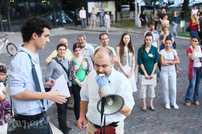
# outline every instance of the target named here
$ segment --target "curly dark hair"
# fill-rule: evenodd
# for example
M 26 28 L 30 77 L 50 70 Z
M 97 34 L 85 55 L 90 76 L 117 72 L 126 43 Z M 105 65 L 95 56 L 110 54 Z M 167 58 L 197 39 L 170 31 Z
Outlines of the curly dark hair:
M 23 24 L 21 28 L 22 38 L 23 38 L 23 42 L 29 42 L 31 39 L 31 37 L 34 32 L 37 33 L 38 37 L 39 35 L 39 38 L 44 31 L 43 30 L 44 28 L 48 28 L 50 30 L 52 27 L 51 23 L 47 20 L 43 19 L 39 17 L 31 17 L 27 19 Z

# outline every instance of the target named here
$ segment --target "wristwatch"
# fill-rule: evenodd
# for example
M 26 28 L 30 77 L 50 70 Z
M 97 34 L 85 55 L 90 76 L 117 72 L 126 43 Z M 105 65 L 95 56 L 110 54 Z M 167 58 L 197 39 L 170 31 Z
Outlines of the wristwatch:
M 170 64 L 171 66 L 171 62 L 170 60 Z

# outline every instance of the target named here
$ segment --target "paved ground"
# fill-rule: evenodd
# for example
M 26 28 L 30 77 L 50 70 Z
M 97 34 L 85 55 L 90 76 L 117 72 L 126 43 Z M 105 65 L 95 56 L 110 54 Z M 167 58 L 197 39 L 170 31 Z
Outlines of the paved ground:
M 202 107 L 202 99 L 199 98 L 200 105 L 198 106 L 193 105 L 193 103 L 191 107 L 186 107 L 184 104 L 184 99 L 188 83 L 187 73 L 188 69 L 188 58 L 186 55 L 186 49 L 190 44 L 188 39 L 176 39 L 177 46 L 177 50 L 180 60 L 179 66 L 180 70 L 179 76 L 177 80 L 177 103 L 179 106 L 179 110 L 170 109 L 172 110 L 167 110 L 164 108 L 163 95 L 161 81 L 158 77 L 158 83 L 156 87 L 156 97 L 154 100 L 155 112 L 149 110 L 146 112 L 141 111 L 142 104 L 141 99 L 138 98 L 138 91 L 133 94 L 136 104 L 133 109 L 132 114 L 126 118 L 125 123 L 125 134 L 146 134 L 161 133 L 165 134 L 170 133 L 191 134 L 189 133 L 196 134 L 202 133 L 202 113 L 201 115 Z M 72 46 L 76 41 L 77 36 L 82 33 L 85 33 L 87 37 L 87 42 L 95 44 L 100 44 L 98 36 L 99 36 L 100 32 L 91 31 L 83 30 L 85 31 L 61 29 L 55 29 L 51 31 L 51 42 L 46 46 L 44 50 L 40 50 L 39 52 L 42 70 L 43 72 L 43 77 L 45 76 L 46 66 L 44 62 L 47 57 L 56 47 L 60 38 L 63 37 L 67 38 L 69 41 L 69 47 L 72 51 Z M 109 44 L 115 48 L 118 44 L 120 40 L 122 34 L 124 30 L 117 29 L 112 32 L 109 32 L 110 43 Z M 86 132 L 82 132 L 75 126 L 75 119 L 74 115 L 73 110 L 68 110 L 67 117 L 67 121 L 68 125 L 74 129 L 71 133 L 74 134 L 83 134 Z M 138 49 L 143 43 L 143 35 L 139 34 L 131 33 L 132 41 L 136 54 Z M 57 114 L 56 107 L 54 104 L 47 112 L 51 122 L 58 128 Z M 20 33 L 15 32 L 8 37 L 10 41 L 18 45 L 22 43 Z M 3 62 L 9 65 L 11 57 L 6 54 L 0 56 L 0 62 Z M 115 69 L 118 67 L 115 63 Z M 1 37 L 4 33 L 0 33 Z M 147 97 L 147 104 L 149 103 Z M 200 92 L 200 97 L 202 94 Z

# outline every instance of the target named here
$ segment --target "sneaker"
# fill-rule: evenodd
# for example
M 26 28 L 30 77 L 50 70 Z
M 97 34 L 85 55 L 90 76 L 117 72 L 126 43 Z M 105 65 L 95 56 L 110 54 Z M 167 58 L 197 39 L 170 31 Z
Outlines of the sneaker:
M 175 103 L 174 103 L 171 105 L 175 108 L 173 109 L 179 109 L 178 105 Z
M 165 107 L 166 109 L 170 109 L 170 104 L 168 103 L 166 103 Z

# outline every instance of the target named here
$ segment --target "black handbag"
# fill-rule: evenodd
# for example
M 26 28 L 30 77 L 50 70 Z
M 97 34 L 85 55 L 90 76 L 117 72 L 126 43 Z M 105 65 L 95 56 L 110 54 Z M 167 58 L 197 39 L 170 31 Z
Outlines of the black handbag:
M 45 112 L 42 110 L 43 115 L 42 115 L 40 119 L 35 121 L 30 121 L 29 124 L 25 125 L 22 125 L 20 121 L 16 120 L 15 117 L 11 117 L 9 121 L 8 120 L 7 134 L 52 134 L 52 131 L 48 119 L 47 121 L 47 116 Z M 31 62 L 32 68 L 32 73 L 33 77 L 36 87 L 37 91 L 40 92 L 41 92 L 41 86 L 40 88 L 39 82 L 35 68 L 35 66 L 32 61 L 31 58 L 31 56 L 27 53 L 29 56 Z M 10 97 L 11 107 L 11 112 L 12 110 L 12 100 Z M 43 100 L 40 100 L 41 104 L 42 102 L 43 109 L 45 109 L 43 104 Z M 17 53 L 22 52 L 26 52 L 21 50 Z M 15 54 L 13 58 L 16 56 Z
M 185 31 L 190 32 L 191 28 L 192 27 L 188 26 Z

